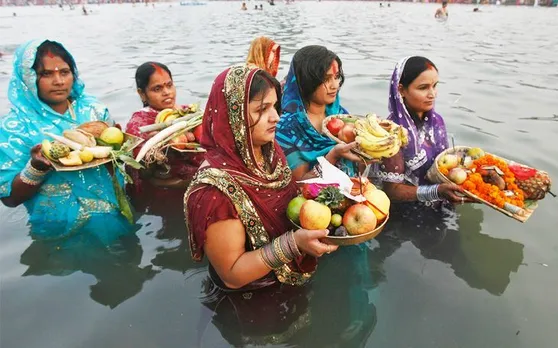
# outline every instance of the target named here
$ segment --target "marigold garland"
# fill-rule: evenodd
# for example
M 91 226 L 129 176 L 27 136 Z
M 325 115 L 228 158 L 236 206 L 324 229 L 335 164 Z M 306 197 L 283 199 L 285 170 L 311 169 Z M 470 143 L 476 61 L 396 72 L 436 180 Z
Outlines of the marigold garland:
M 474 172 L 468 176 L 467 180 L 461 185 L 464 189 L 477 196 L 503 209 L 506 202 L 522 208 L 524 205 L 524 193 L 515 183 L 515 179 L 514 175 L 509 169 L 506 162 L 489 154 L 474 161 L 471 168 Z M 509 197 L 496 186 L 485 182 L 479 172 L 481 171 L 483 166 L 497 166 L 504 174 L 503 178 L 506 184 L 506 189 L 511 190 L 514 194 L 514 196 Z

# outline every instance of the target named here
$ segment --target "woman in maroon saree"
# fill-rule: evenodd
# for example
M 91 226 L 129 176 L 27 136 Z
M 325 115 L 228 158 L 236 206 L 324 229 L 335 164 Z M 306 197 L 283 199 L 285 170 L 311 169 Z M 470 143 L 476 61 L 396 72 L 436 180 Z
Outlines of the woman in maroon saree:
M 193 260 L 201 261 L 205 253 L 209 260 L 209 274 L 204 292 L 207 296 L 204 303 L 213 313 L 213 320 L 224 335 L 230 343 L 277 343 L 277 338 L 289 336 L 309 323 L 305 287 L 295 287 L 304 284 L 313 274 L 319 256 L 337 248 L 319 241 L 328 231 L 290 230 L 292 226 L 286 216 L 287 203 L 297 194 L 297 188 L 281 148 L 275 141 L 275 127 L 279 119 L 280 85 L 274 78 L 264 71 L 244 66 L 234 66 L 220 74 L 214 82 L 204 114 L 202 144 L 207 151 L 205 159 L 184 197 L 185 214 Z M 278 263 L 273 247 L 281 249 L 284 263 Z M 296 253 L 290 247 L 296 248 Z
M 153 134 L 140 132 L 139 127 L 154 124 L 157 114 L 164 109 L 171 108 L 185 108 L 187 105 L 181 106 L 176 105 L 176 89 L 173 83 L 172 75 L 168 67 L 163 64 L 155 62 L 147 62 L 138 67 L 135 77 L 138 91 L 143 103 L 143 108 L 133 114 L 126 127 L 126 132 L 148 140 Z M 158 187 L 186 188 L 203 159 L 203 155 L 188 153 L 180 153 L 173 151 L 168 151 L 168 164 L 155 168 L 150 168 L 149 173 L 144 173 L 140 178 L 136 170 L 134 177 L 134 184 L 140 192 L 146 180 Z M 194 140 L 194 135 L 188 131 L 187 135 L 190 141 Z M 140 146 L 134 150 L 136 155 L 142 147 Z
M 182 197 L 185 190 L 203 160 L 203 154 L 181 153 L 170 149 L 167 153 L 168 162 L 163 165 L 153 165 L 146 169 L 140 171 L 131 169 L 130 173 L 134 182 L 133 186 L 128 187 L 128 191 L 135 209 L 139 212 L 151 213 L 167 217 L 175 216 L 180 222 L 182 218 Z M 144 107 L 133 114 L 126 127 L 126 132 L 148 140 L 154 133 L 141 133 L 139 127 L 154 124 L 157 115 L 162 109 L 170 108 L 187 107 L 176 105 L 176 89 L 173 83 L 172 75 L 168 67 L 163 64 L 155 62 L 147 62 L 138 67 L 135 77 L 138 93 L 141 98 Z M 190 140 L 194 140 L 193 133 L 186 133 Z M 142 146 L 138 146 L 134 151 L 134 156 L 138 153 Z M 156 204 L 164 201 L 168 204 Z

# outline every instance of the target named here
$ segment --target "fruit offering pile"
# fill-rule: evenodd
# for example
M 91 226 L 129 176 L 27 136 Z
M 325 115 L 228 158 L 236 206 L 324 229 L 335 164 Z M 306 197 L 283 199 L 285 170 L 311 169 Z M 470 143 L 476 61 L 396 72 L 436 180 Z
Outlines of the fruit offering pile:
M 438 171 L 455 184 L 461 185 L 465 190 L 479 198 L 500 208 L 512 212 L 517 211 L 513 207 L 524 208 L 526 200 L 535 200 L 542 199 L 547 191 L 549 193 L 551 183 L 547 173 L 519 164 L 510 164 L 505 160 L 490 154 L 486 154 L 481 148 L 463 148 L 453 153 L 443 154 L 437 161 Z
M 360 151 L 373 159 L 379 160 L 383 158 L 388 158 L 392 157 L 399 152 L 400 148 L 405 147 L 408 143 L 408 133 L 405 128 L 389 120 L 381 120 L 374 114 L 370 114 L 362 118 L 347 118 L 331 117 L 327 122 L 326 126 L 329 132 L 338 139 L 346 143 L 356 141 L 359 146 Z
M 172 148 L 179 150 L 184 150 L 188 149 L 193 150 L 200 148 L 200 141 L 202 133 L 202 128 L 201 124 L 202 120 L 201 114 L 193 117 L 184 117 L 188 115 L 192 116 L 200 111 L 198 104 L 188 104 L 185 108 L 173 109 L 165 109 L 159 112 L 154 123 L 170 125 L 179 121 L 185 120 L 189 120 L 191 124 L 188 130 L 192 130 L 193 136 L 184 130 L 169 140 L 168 142 Z
M 390 201 L 386 194 L 377 188 L 366 179 L 350 178 L 353 182 L 352 195 L 357 196 L 361 194 L 366 200 L 362 202 L 353 201 L 342 194 L 336 184 L 304 184 L 302 188 L 302 195 L 296 197 L 290 201 L 287 210 L 287 215 L 290 220 L 305 229 L 314 230 L 330 229 L 330 236 L 342 237 L 359 235 L 373 231 L 389 216 Z
M 98 121 L 81 124 L 78 128 L 64 131 L 62 136 L 46 132 L 44 134 L 54 139 L 53 141 L 43 140 L 42 145 L 42 152 L 50 161 L 61 164 L 64 166 L 79 166 L 84 163 L 88 163 L 96 159 L 103 159 L 108 158 L 113 150 L 119 150 L 123 144 L 124 140 L 124 135 L 122 131 L 115 127 L 110 127 L 105 122 Z

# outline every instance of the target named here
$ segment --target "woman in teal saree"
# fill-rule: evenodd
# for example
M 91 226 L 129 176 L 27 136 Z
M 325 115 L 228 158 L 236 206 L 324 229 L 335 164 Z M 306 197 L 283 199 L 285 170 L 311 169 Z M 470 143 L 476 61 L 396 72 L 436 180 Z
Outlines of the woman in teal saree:
M 19 47 L 14 55 L 14 71 L 9 85 L 8 96 L 12 105 L 9 113 L 0 118 L 0 198 L 5 206 L 14 207 L 23 203 L 28 211 L 32 237 L 40 239 L 51 239 L 80 234 L 93 235 L 107 245 L 122 235 L 129 233 L 131 226 L 121 213 L 109 171 L 103 166 L 81 171 L 58 172 L 53 170 L 49 161 L 41 155 L 40 144 L 46 138 L 45 131 L 57 134 L 86 122 L 98 120 L 112 124 L 107 108 L 95 98 L 84 93 L 84 84 L 79 78 L 74 59 L 62 45 L 56 42 L 44 40 L 28 42 Z
M 288 163 L 296 180 L 304 179 L 318 175 L 320 171 L 317 158 L 323 156 L 350 176 L 354 176 L 358 171 L 359 157 L 351 153 L 351 149 L 356 146 L 355 142 L 348 144 L 338 144 L 323 133 L 322 128 L 322 123 L 325 117 L 338 114 L 348 114 L 347 110 L 341 106 L 339 93 L 344 81 L 341 59 L 326 47 L 313 45 L 304 47 L 297 51 L 292 60 L 283 91 L 282 103 L 282 116 L 277 126 L 276 139 L 282 148 L 287 158 Z

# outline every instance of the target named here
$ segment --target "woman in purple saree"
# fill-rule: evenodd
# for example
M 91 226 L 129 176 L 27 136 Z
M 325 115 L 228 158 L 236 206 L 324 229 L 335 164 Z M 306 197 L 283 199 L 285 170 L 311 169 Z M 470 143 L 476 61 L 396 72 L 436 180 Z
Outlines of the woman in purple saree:
M 409 134 L 409 144 L 394 157 L 386 159 L 375 167 L 372 176 L 383 182 L 383 189 L 392 200 L 409 202 L 414 201 L 420 201 L 429 204 L 435 201 L 445 200 L 455 203 L 462 203 L 470 201 L 458 194 L 463 192 L 462 188 L 453 184 L 438 184 L 434 185 L 427 180 L 426 174 L 438 155 L 448 147 L 447 133 L 443 117 L 434 111 L 434 103 L 437 93 L 438 71 L 435 65 L 427 58 L 415 56 L 402 59 L 396 66 L 391 79 L 389 99 L 389 115 L 388 119 L 406 128 Z

